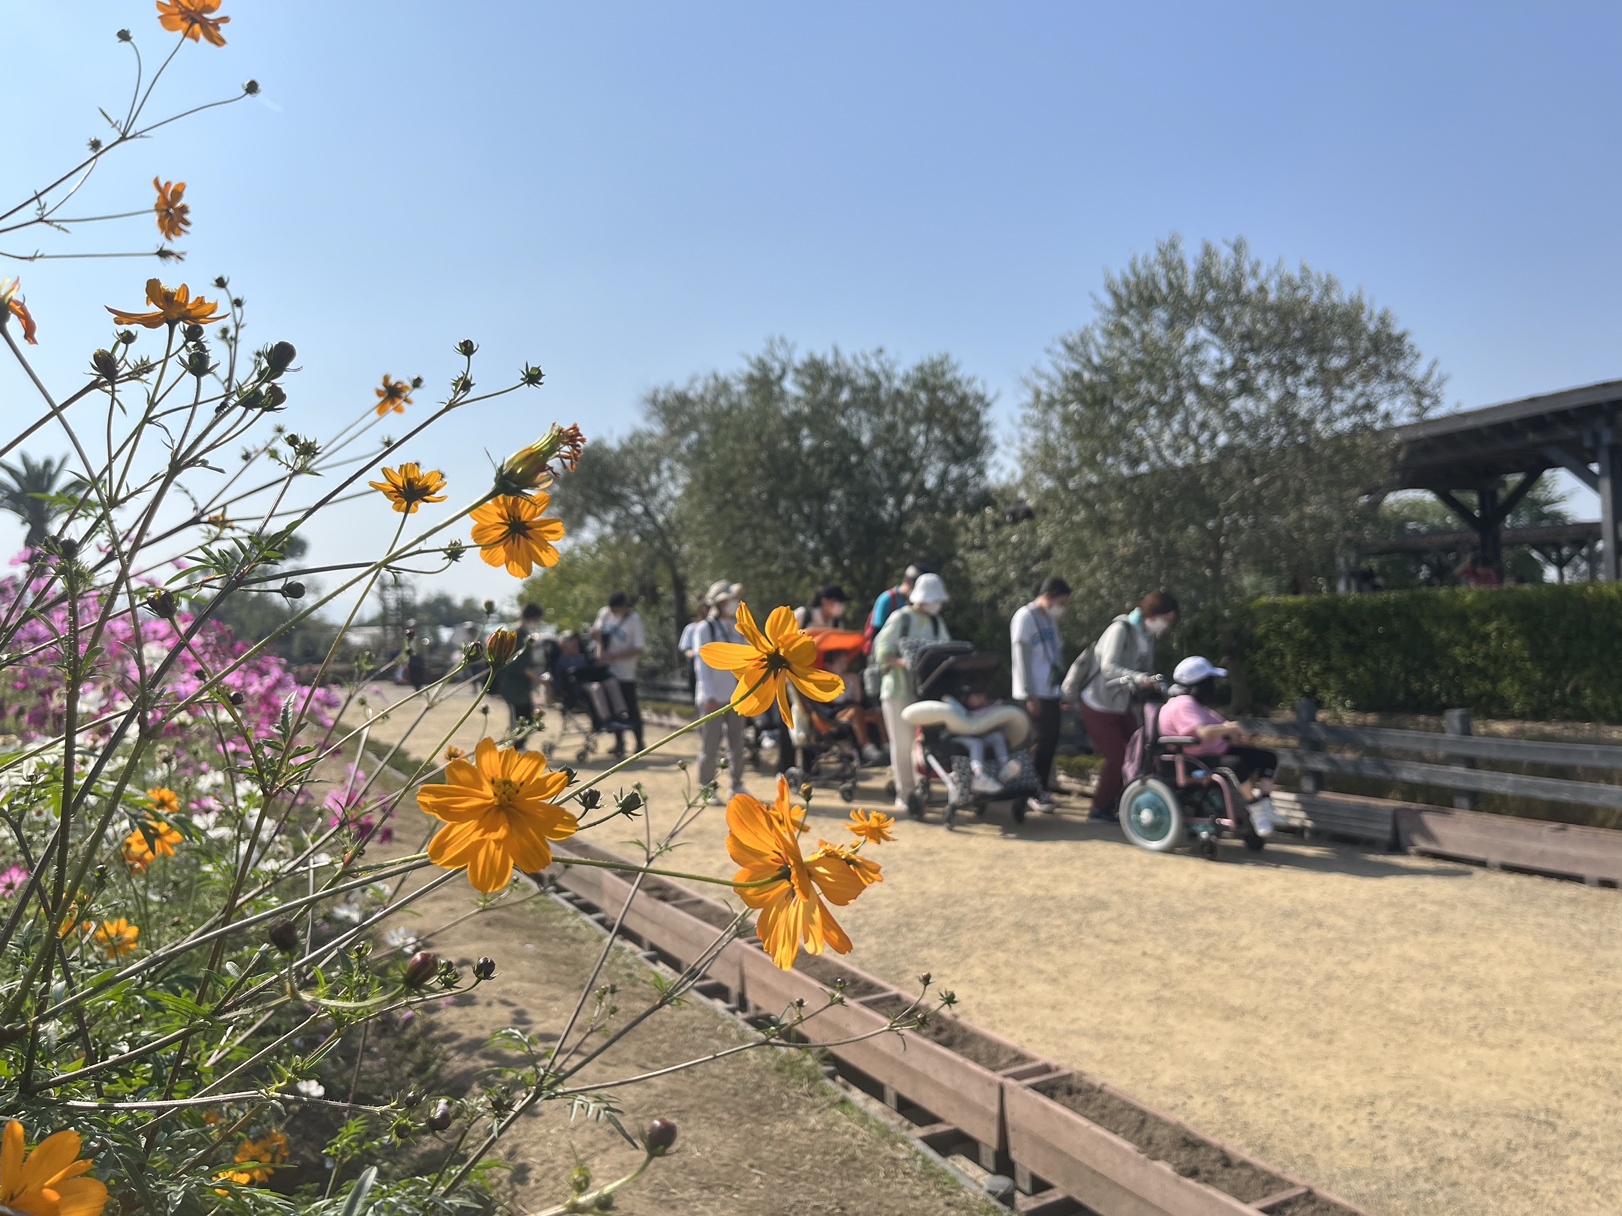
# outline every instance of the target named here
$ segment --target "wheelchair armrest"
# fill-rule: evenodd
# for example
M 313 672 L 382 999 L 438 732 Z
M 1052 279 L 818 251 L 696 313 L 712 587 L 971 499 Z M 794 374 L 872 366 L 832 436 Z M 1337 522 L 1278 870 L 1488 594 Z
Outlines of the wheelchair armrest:
M 1157 746 L 1166 746 L 1181 747 L 1194 745 L 1200 741 L 1195 736 L 1179 736 L 1167 735 L 1157 738 Z

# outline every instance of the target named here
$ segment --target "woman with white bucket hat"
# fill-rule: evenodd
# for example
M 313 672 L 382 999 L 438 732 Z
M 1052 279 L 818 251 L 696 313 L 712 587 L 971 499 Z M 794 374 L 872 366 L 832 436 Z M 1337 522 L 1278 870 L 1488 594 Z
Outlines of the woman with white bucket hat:
M 890 615 L 874 641 L 874 660 L 884 671 L 879 703 L 889 737 L 896 807 L 905 813 L 909 796 L 916 788 L 916 774 L 912 757 L 916 728 L 906 722 L 901 712 L 916 699 L 913 677 L 901 644 L 906 640 L 937 642 L 950 640 L 950 634 L 940 614 L 950 597 L 939 574 L 925 573 L 918 576 L 911 591 L 908 606 Z

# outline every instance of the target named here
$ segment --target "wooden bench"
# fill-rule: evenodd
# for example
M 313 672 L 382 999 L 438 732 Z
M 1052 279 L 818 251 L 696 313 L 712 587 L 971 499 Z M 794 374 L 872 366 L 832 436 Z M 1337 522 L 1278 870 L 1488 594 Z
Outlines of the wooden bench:
M 1241 719 L 1252 735 L 1295 745 L 1279 748 L 1280 766 L 1301 773 L 1301 791 L 1276 793 L 1274 802 L 1286 824 L 1309 835 L 1352 840 L 1377 846 L 1601 883 L 1622 884 L 1622 832 L 1479 812 L 1474 809 L 1476 793 L 1622 809 L 1622 785 L 1477 768 L 1476 762 L 1622 771 L 1622 747 L 1475 736 L 1468 710 L 1449 710 L 1444 732 L 1339 726 L 1317 722 L 1317 706 L 1309 700 L 1298 702 L 1294 720 Z M 1449 791 L 1453 806 L 1389 800 L 1323 790 L 1324 777 L 1339 775 L 1381 779 Z M 1440 757 L 1443 762 L 1405 757 Z

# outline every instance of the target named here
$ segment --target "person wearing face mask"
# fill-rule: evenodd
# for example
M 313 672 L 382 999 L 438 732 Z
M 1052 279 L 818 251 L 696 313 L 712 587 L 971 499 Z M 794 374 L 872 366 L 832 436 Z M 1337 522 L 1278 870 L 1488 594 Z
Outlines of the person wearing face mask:
M 1115 618 L 1094 645 L 1096 671 L 1081 693 L 1080 713 L 1095 750 L 1104 760 L 1094 792 L 1090 818 L 1114 821 L 1117 801 L 1124 785 L 1122 770 L 1128 744 L 1139 723 L 1130 711 L 1133 695 L 1156 686 L 1155 641 L 1177 621 L 1178 603 L 1169 592 L 1156 591 L 1146 595 L 1134 611 Z
M 1053 813 L 1055 809 L 1050 791 L 1054 758 L 1060 731 L 1061 700 L 1060 683 L 1064 675 L 1063 648 L 1058 626 L 1071 596 L 1071 587 L 1060 577 L 1047 577 L 1041 584 L 1035 599 L 1014 612 L 1010 627 L 1014 699 L 1023 702 L 1033 724 L 1035 737 L 1031 755 L 1041 789 L 1030 800 L 1030 808 Z
M 1227 676 L 1227 670 L 1213 665 L 1202 656 L 1191 656 L 1182 660 L 1174 670 L 1172 696 L 1162 708 L 1158 719 L 1159 735 L 1192 737 L 1198 742 L 1184 749 L 1186 755 L 1204 757 L 1233 772 L 1248 807 L 1249 818 L 1258 836 L 1270 836 L 1277 824 L 1270 796 L 1278 763 L 1277 752 L 1252 746 L 1252 737 L 1237 723 L 1226 720 L 1211 705 L 1215 698 L 1217 678 Z
M 711 667 L 698 652 L 710 642 L 745 643 L 736 626 L 737 611 L 743 589 L 742 584 L 730 583 L 723 579 L 712 584 L 704 599 L 711 606 L 707 615 L 694 632 L 695 703 L 701 715 L 711 713 L 729 703 L 738 683 L 732 672 Z M 746 763 L 744 720 L 735 712 L 730 711 L 699 727 L 700 743 L 698 777 L 701 787 L 715 781 L 719 770 L 720 747 L 723 731 L 726 735 L 731 794 L 747 793 L 743 786 Z M 710 797 L 711 805 L 720 805 L 721 799 L 718 792 Z
M 873 646 L 874 663 L 883 670 L 880 705 L 889 739 L 897 809 L 908 811 L 908 798 L 917 786 L 912 754 L 917 728 L 906 722 L 901 712 L 916 699 L 915 687 L 903 641 L 936 642 L 951 640 L 940 612 L 950 597 L 939 574 L 925 573 L 918 575 L 909 597 L 910 605 L 892 613 L 877 634 Z

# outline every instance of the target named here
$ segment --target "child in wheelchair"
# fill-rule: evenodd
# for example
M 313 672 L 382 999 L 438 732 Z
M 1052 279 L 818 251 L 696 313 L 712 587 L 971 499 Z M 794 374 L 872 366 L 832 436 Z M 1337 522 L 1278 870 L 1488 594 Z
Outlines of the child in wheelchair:
M 1158 733 L 1162 736 L 1192 737 L 1197 741 L 1184 749 L 1185 753 L 1231 771 L 1247 804 L 1249 818 L 1258 836 L 1269 837 L 1277 823 L 1270 795 L 1278 763 L 1277 753 L 1250 745 L 1250 737 L 1239 724 L 1228 720 L 1210 706 L 1215 697 L 1217 679 L 1227 675 L 1227 670 L 1216 667 L 1202 656 L 1191 656 L 1181 661 L 1174 671 L 1171 695 L 1159 712 Z

